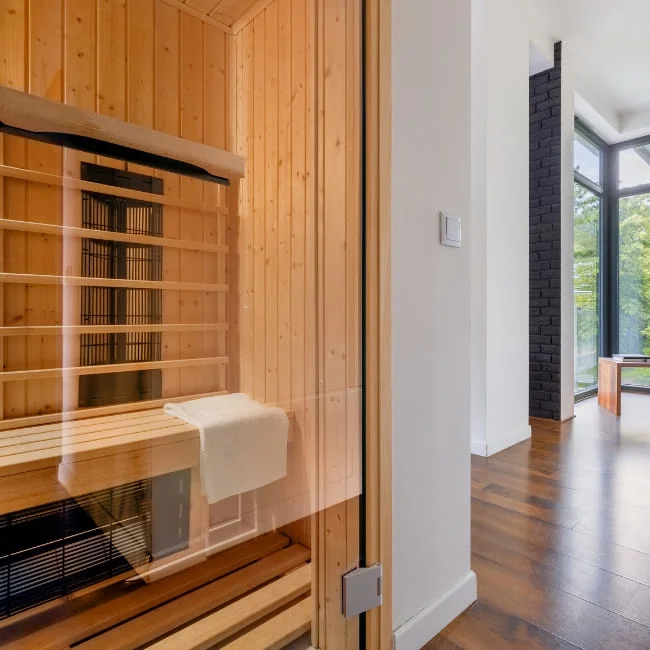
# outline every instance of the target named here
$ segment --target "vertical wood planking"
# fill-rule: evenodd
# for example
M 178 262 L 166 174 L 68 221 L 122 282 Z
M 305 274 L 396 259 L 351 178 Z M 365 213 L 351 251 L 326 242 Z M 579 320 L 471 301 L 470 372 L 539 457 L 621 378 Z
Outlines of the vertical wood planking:
M 180 12 L 162 0 L 156 0 L 155 10 L 154 79 L 154 125 L 156 129 L 173 135 L 179 135 L 180 115 L 180 45 L 179 41 L 180 27 Z M 169 323 L 181 323 L 180 304 L 180 293 L 176 291 L 163 291 L 163 321 Z M 163 279 L 167 281 L 180 281 L 180 250 L 168 249 L 163 252 Z M 163 206 L 163 233 L 165 237 L 180 238 L 180 209 L 167 206 Z M 162 396 L 167 397 L 181 394 L 180 377 L 180 369 L 164 369 L 162 375 Z M 162 337 L 162 358 L 166 360 L 180 358 L 180 333 L 164 333 Z M 165 195 L 177 199 L 180 195 L 180 178 L 177 174 L 161 173 Z
M 180 27 L 181 53 L 181 136 L 201 143 L 204 136 L 203 122 L 204 118 L 203 104 L 204 94 L 204 50 L 203 27 L 202 22 L 187 13 L 181 13 Z M 204 313 L 204 292 L 196 291 L 184 291 L 181 296 L 181 317 L 183 322 L 202 322 Z M 204 234 L 203 213 L 181 209 L 181 239 L 202 241 Z M 206 378 L 209 369 L 180 369 L 181 391 L 193 393 L 205 392 Z M 201 277 L 204 266 L 203 254 L 199 252 L 182 250 L 180 276 L 182 282 L 191 277 Z M 201 357 L 203 348 L 203 333 L 186 333 L 181 335 L 181 354 L 183 358 Z M 180 181 L 182 198 L 200 202 L 203 198 L 203 185 L 201 181 L 183 176 Z
M 126 116 L 126 101 L 127 87 L 125 81 L 127 77 L 126 52 L 126 5 L 125 0 L 98 0 L 99 11 L 98 15 L 97 46 L 98 92 L 97 101 L 97 111 L 101 114 L 107 115 L 124 120 Z
M 264 139 L 266 168 L 265 173 L 266 186 L 265 191 L 265 316 L 266 331 L 265 338 L 266 360 L 266 402 L 273 403 L 277 402 L 278 339 L 278 151 L 278 4 L 277 0 L 269 5 L 265 12 L 265 135 Z
M 346 239 L 347 265 L 346 271 L 347 281 L 347 362 L 348 372 L 347 387 L 361 387 L 361 290 L 362 286 L 361 249 L 361 168 L 362 164 L 361 151 L 361 131 L 362 127 L 361 112 L 361 63 L 361 28 L 362 8 L 360 0 L 348 0 L 346 7 L 347 11 L 346 24 L 347 54 L 346 125 L 347 130 L 346 163 L 347 177 L 346 181 L 347 227 Z
M 306 38 L 306 2 L 291 2 L 291 201 L 291 276 L 290 281 L 291 303 L 291 387 L 292 407 L 296 416 L 297 435 L 301 437 L 306 450 L 309 443 L 308 435 L 314 433 L 306 430 L 305 409 L 306 380 L 305 369 L 305 264 L 306 186 Z M 306 471 L 313 473 L 310 466 L 313 457 L 305 456 Z
M 321 216 L 323 237 L 323 297 L 324 319 L 323 323 L 325 436 L 325 479 L 328 491 L 334 489 L 346 475 L 346 431 L 345 420 L 347 379 L 346 346 L 347 338 L 346 315 L 346 242 L 347 215 L 346 192 L 347 178 L 346 153 L 347 145 L 346 112 L 338 109 L 346 95 L 346 0 L 332 0 L 324 3 L 324 36 L 323 65 L 326 72 L 323 76 L 323 178 L 319 179 L 323 196 L 323 212 Z M 327 495 L 328 502 L 337 495 Z
M 254 87 L 254 29 L 250 23 L 238 35 L 238 63 L 241 59 L 241 109 L 237 114 L 241 121 L 240 137 L 243 155 L 246 159 L 246 176 L 242 182 L 242 203 L 241 226 L 242 249 L 241 270 L 241 292 L 242 296 L 240 328 L 241 361 L 242 367 L 241 390 L 250 395 L 254 394 L 254 253 L 253 226 L 254 188 L 255 167 L 254 162 L 254 105 L 253 101 Z M 239 54 L 239 40 L 241 40 L 241 54 Z
M 64 103 L 95 111 L 97 91 L 97 60 L 96 56 L 97 4 L 83 0 L 66 0 L 65 49 L 65 78 Z M 81 323 L 81 287 L 63 286 L 63 324 L 77 325 Z M 81 193 L 77 190 L 63 189 L 63 225 L 75 227 L 82 227 L 82 216 Z M 65 272 L 75 276 L 81 276 L 81 240 L 74 238 L 63 238 L 63 265 Z M 97 157 L 72 149 L 63 149 L 64 176 L 72 178 L 80 178 L 80 169 L 82 161 L 94 162 Z M 77 335 L 67 335 L 63 337 L 63 366 L 79 367 L 81 337 Z M 78 408 L 78 391 L 79 381 L 77 377 L 63 377 L 63 410 L 68 411 Z
M 336 504 L 327 509 L 324 516 L 325 570 L 325 639 L 351 641 L 351 630 L 340 612 L 341 592 L 340 574 L 347 569 L 348 547 L 353 528 L 348 526 L 348 511 L 346 482 L 347 472 L 347 306 L 346 249 L 347 221 L 356 215 L 347 213 L 347 184 L 349 180 L 347 166 L 347 110 L 340 110 L 341 103 L 347 107 L 347 67 L 346 0 L 328 0 L 323 7 L 322 87 L 318 88 L 322 96 L 322 174 L 319 179 L 322 212 L 319 216 L 322 236 L 322 299 L 324 315 L 322 322 L 324 396 L 323 465 L 326 503 Z
M 29 11 L 29 92 L 56 101 L 63 101 L 63 0 L 31 0 Z M 26 290 L 26 325 L 56 325 L 61 323 L 62 309 L 62 287 L 28 286 Z M 27 273 L 61 274 L 62 266 L 62 243 L 60 239 L 30 232 L 27 236 Z M 62 224 L 62 193 L 60 188 L 30 182 L 27 195 L 27 220 Z M 62 403 L 62 379 L 51 379 L 27 382 L 27 410 L 29 414 L 37 414 L 61 411 Z M 27 367 L 32 369 L 62 366 L 62 352 L 54 336 L 41 336 L 27 342 Z M 60 176 L 62 172 L 62 148 L 33 141 L 27 141 L 27 168 Z
M 139 0 L 127 4 L 127 102 L 127 121 L 150 128 L 154 127 L 154 78 L 152 74 L 154 67 L 154 0 Z
M 204 143 L 223 149 L 227 148 L 229 125 L 227 121 L 229 102 L 229 90 L 226 77 L 226 54 L 229 44 L 225 32 L 205 23 L 204 28 Z M 227 284 L 228 255 L 206 253 L 204 257 L 205 281 Z M 205 299 L 206 316 L 225 323 L 228 319 L 227 301 L 228 296 L 224 294 L 206 294 Z M 205 214 L 204 219 L 204 240 L 216 243 L 227 243 L 219 240 L 220 231 L 226 229 L 225 219 L 223 215 Z M 204 334 L 204 355 L 209 356 L 226 356 L 226 333 L 219 332 Z M 226 389 L 226 368 L 220 367 L 211 371 L 205 380 L 209 390 Z M 204 189 L 204 199 L 208 204 L 218 205 L 223 199 L 225 189 L 206 182 Z M 238 206 L 233 224 L 237 225 Z
M 3 44 L 3 54 L 0 58 L 0 83 L 18 90 L 26 90 L 26 45 L 27 21 L 25 0 L 0 0 L 0 40 Z M 8 178 L 3 181 L 3 193 L 0 199 L 3 204 L 3 219 L 23 219 L 26 215 L 26 182 Z M 17 232 L 8 232 L 3 235 L 3 272 L 25 272 L 25 256 L 26 234 Z M 3 286 L 3 325 L 25 325 L 25 288 L 19 285 Z M 25 415 L 25 382 L 2 383 L 3 408 L 2 415 L 5 419 Z M 3 369 L 9 370 L 24 368 L 26 359 L 26 338 L 17 338 L 3 340 Z M 3 155 L 5 164 L 22 167 L 26 164 L 26 143 L 23 138 L 12 136 L 3 136 Z
M 317 84 L 318 80 L 317 61 L 318 48 L 317 41 L 317 0 L 308 0 L 306 4 L 305 21 L 305 92 L 306 98 L 305 163 L 305 337 L 305 430 L 312 452 L 309 470 L 312 474 L 311 482 L 315 507 L 320 507 L 318 490 L 320 482 L 319 452 L 320 438 L 318 427 L 318 362 L 319 358 L 317 332 L 318 301 L 317 282 L 317 168 L 317 131 L 318 123 Z M 323 597 L 324 591 L 323 570 L 325 559 L 320 542 L 322 536 L 319 516 L 315 515 L 311 521 L 313 561 L 318 568 L 314 573 L 313 592 L 320 596 L 314 599 L 312 629 L 312 642 L 316 648 L 325 642 L 320 636 L 324 616 Z
M 278 262 L 277 289 L 277 339 L 278 343 L 277 362 L 277 400 L 280 405 L 287 407 L 291 405 L 291 246 L 292 213 L 291 204 L 292 160 L 291 156 L 292 138 L 291 124 L 292 62 L 291 48 L 292 4 L 291 0 L 278 0 L 278 167 L 278 241 L 277 258 Z
M 180 134 L 180 20 L 194 21 L 207 32 L 214 47 L 205 65 L 211 72 L 203 79 L 204 49 L 186 47 L 185 67 L 194 89 L 184 94 L 199 96 L 197 130 L 184 125 L 185 135 L 199 142 L 214 133 L 217 146 L 225 147 L 229 112 L 227 86 L 227 34 L 159 0 L 0 0 L 3 55 L 0 60 L 0 83 L 174 134 Z M 2 235 L 4 272 L 80 275 L 80 240 L 7 231 Z M 3 288 L 3 322 L 7 325 L 32 324 L 36 325 L 79 324 L 80 315 L 80 291 L 72 287 L 9 285 Z M 81 218 L 81 197 L 78 191 L 3 178 L 2 206 L 4 217 L 79 226 Z M 60 380 L 3 383 L 1 416 L 12 417 L 77 408 L 78 379 L 68 379 L 63 390 Z M 80 337 L 15 337 L 2 343 L 3 368 L 13 370 L 78 364 Z M 82 160 L 97 161 L 94 156 L 5 135 L 3 160 L 10 165 L 30 168 L 77 178 Z M 225 387 L 225 369 L 220 367 L 221 380 L 210 369 L 180 385 L 178 369 L 163 371 L 163 395 L 170 396 Z M 198 278 L 225 277 L 225 255 L 200 253 L 184 261 L 186 274 L 197 268 Z M 199 241 L 226 243 L 226 217 L 210 219 L 199 213 L 188 228 L 198 227 L 190 237 Z M 194 323 L 209 315 L 211 321 L 225 319 L 225 297 L 220 295 L 222 319 L 201 291 L 184 297 L 190 307 L 185 320 Z M 203 336 L 201 332 L 186 348 L 185 356 L 200 356 L 218 346 L 217 355 L 225 354 L 225 332 Z M 163 275 L 166 280 L 181 281 L 180 250 L 166 249 L 163 255 Z M 163 293 L 163 322 L 176 323 L 181 320 L 180 295 L 168 290 Z M 181 220 L 178 209 L 164 207 L 164 236 L 179 237 Z M 180 357 L 180 334 L 164 333 L 163 359 Z M 181 196 L 179 175 L 154 172 L 163 178 L 166 195 Z M 125 163 L 102 156 L 99 163 L 124 168 Z M 226 191 L 218 188 L 218 202 L 225 207 Z M 199 199 L 210 200 L 208 194 L 196 183 Z M 202 44 L 202 38 L 185 41 Z M 184 106 L 196 107 L 191 99 Z
M 265 245 L 266 185 L 265 177 L 266 167 L 265 131 L 266 103 L 265 91 L 266 67 L 265 12 L 261 12 L 254 20 L 254 43 L 253 64 L 254 68 L 253 125 L 254 148 L 253 163 L 253 240 L 254 244 L 253 310 L 253 362 L 254 376 L 253 397 L 262 402 L 266 402 L 266 336 L 265 273 L 266 251 Z

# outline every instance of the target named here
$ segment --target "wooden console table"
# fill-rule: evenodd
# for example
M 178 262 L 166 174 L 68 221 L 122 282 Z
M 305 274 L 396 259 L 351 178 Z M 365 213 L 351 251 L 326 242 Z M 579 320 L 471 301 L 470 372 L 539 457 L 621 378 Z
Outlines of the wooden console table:
M 599 405 L 618 416 L 621 414 L 621 377 L 623 368 L 650 368 L 650 363 L 641 361 L 621 361 L 611 358 L 600 358 L 598 370 L 598 401 Z

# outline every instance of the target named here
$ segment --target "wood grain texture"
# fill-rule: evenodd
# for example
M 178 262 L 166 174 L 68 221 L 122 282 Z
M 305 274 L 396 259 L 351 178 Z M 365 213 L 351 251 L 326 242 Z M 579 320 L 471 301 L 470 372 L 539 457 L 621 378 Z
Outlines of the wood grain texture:
M 621 418 L 599 407 L 595 397 L 576 405 L 576 418 L 556 431 L 534 426 L 532 439 L 489 458 L 472 457 L 472 567 L 478 576 L 479 601 L 425 648 L 429 650 L 448 647 L 469 649 L 516 648 L 598 650 L 604 648 L 638 649 L 650 647 L 650 538 L 645 522 L 650 511 L 647 498 L 650 430 L 647 414 L 650 407 L 650 396 L 623 394 L 624 414 Z
M 287 548 L 290 540 L 279 534 L 269 534 L 213 556 L 201 564 L 151 584 L 123 586 L 78 600 L 73 606 L 68 602 L 42 619 L 33 621 L 28 624 L 22 621 L 15 625 L 0 629 L 0 642 L 5 650 L 32 650 L 37 647 L 46 650 L 60 650 L 147 612 L 153 612 L 180 597 L 202 587 L 212 584 L 225 576 L 237 576 L 237 571 Z M 186 617 L 191 616 L 192 612 L 184 612 Z
M 311 585 L 311 565 L 304 565 L 273 582 L 255 591 L 249 595 L 222 609 L 201 619 L 184 629 L 150 646 L 150 650 L 177 650 L 181 648 L 188 650 L 206 650 L 236 634 L 245 628 L 256 623 L 270 614 L 309 592 Z
M 391 108 L 392 104 L 391 59 L 392 0 L 371 0 L 365 3 L 365 36 L 366 150 L 365 154 L 366 168 L 366 301 L 367 327 L 364 333 L 367 353 L 366 360 L 364 394 L 366 401 L 366 455 L 363 460 L 366 470 L 365 494 L 366 502 L 366 559 L 367 563 L 382 562 L 385 568 L 383 607 L 368 613 L 366 620 L 366 636 L 370 647 L 388 650 L 392 648 L 392 486 L 391 344 L 391 139 Z
M 61 133 L 92 138 L 194 165 L 217 177 L 228 179 L 241 178 L 244 174 L 244 162 L 242 158 L 224 150 L 214 148 L 201 144 L 199 140 L 186 136 L 180 138 L 125 122 L 124 98 L 121 92 L 114 102 L 105 101 L 105 95 L 101 95 L 100 110 L 104 111 L 101 115 L 72 106 L 19 92 L 12 89 L 0 87 L 0 116 L 7 125 L 28 131 Z M 120 63 L 116 61 L 106 66 L 106 70 L 120 70 Z M 112 29 L 123 28 L 120 23 Z M 120 84 L 125 85 L 120 74 Z
M 194 619 L 206 614 L 228 602 L 236 599 L 265 583 L 278 577 L 299 566 L 309 560 L 309 551 L 297 545 L 292 545 L 217 581 L 210 583 L 106 632 L 78 646 L 84 650 L 104 650 L 108 648 L 115 650 L 131 650 L 154 640 Z M 241 646 L 248 648 L 252 646 Z
M 641 364 L 630 362 L 622 363 L 613 359 L 603 358 L 599 358 L 598 367 L 598 404 L 616 415 L 621 415 L 621 380 L 623 367 L 647 367 L 646 364 Z
M 146 133 L 160 145 L 169 136 L 175 147 L 223 151 L 228 160 L 235 160 L 243 174 L 243 159 L 226 151 L 229 108 L 228 30 L 180 2 L 107 0 L 6 0 L 0 5 L 3 51 L 0 75 L 5 108 L 19 120 L 34 118 L 42 128 L 50 128 L 43 120 L 59 121 L 74 113 L 74 128 L 109 128 L 108 140 L 120 133 Z M 5 136 L 1 163 L 3 263 L 3 323 L 8 328 L 31 327 L 30 333 L 11 330 L 11 345 L 3 345 L 5 371 L 12 372 L 39 371 L 59 366 L 80 367 L 80 287 L 87 283 L 80 270 L 81 239 L 89 235 L 81 226 L 81 192 L 109 193 L 127 199 L 151 201 L 151 194 L 80 181 L 80 162 L 95 162 L 125 169 L 123 162 Z M 165 192 L 155 200 L 163 206 L 163 238 L 96 233 L 96 238 L 163 246 L 163 280 L 163 322 L 167 324 L 227 323 L 227 278 L 235 278 L 236 259 L 228 266 L 229 244 L 236 243 L 237 228 L 228 223 L 229 203 L 225 189 L 183 181 L 176 175 L 128 165 L 129 169 L 162 177 Z M 6 419 L 49 418 L 78 408 L 78 379 L 68 376 L 3 382 L 1 415 Z M 235 340 L 238 333 L 208 326 L 205 331 L 192 328 L 163 332 L 162 361 L 171 363 L 183 358 L 228 357 L 228 338 Z M 171 365 L 162 369 L 163 396 L 215 393 L 226 389 L 226 366 L 188 370 Z M 12 96 L 11 89 L 30 91 L 34 97 Z M 31 104 L 50 99 L 57 103 L 40 104 L 32 111 Z M 211 292 L 211 285 L 224 291 Z
M 311 618 L 312 598 L 308 597 L 270 619 L 241 637 L 223 647 L 223 650 L 280 650 L 303 635 L 309 630 Z

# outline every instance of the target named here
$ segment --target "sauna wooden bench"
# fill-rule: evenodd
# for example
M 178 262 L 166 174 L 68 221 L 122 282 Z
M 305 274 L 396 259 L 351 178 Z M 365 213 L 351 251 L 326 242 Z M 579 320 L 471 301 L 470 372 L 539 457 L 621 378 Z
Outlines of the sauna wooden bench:
M 198 429 L 164 413 L 162 408 L 28 427 L 0 432 L 0 515 L 121 485 L 184 469 L 192 468 L 198 471 L 200 446 Z
M 598 402 L 600 406 L 608 410 L 617 416 L 621 416 L 621 390 L 622 368 L 646 368 L 650 369 L 650 362 L 638 361 L 622 361 L 612 358 L 599 358 L 598 375 Z
M 166 414 L 161 407 L 153 409 L 0 431 L 0 515 L 145 479 L 185 469 L 192 469 L 192 502 L 197 503 L 196 498 L 200 489 L 200 436 L 198 428 Z M 289 437 L 291 441 L 295 416 L 292 411 L 286 411 L 290 422 Z

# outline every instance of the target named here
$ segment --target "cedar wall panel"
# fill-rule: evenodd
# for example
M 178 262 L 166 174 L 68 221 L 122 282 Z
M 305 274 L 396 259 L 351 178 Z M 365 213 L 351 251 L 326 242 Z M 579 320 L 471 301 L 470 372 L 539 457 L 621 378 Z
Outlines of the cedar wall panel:
M 296 425 L 289 451 L 288 478 L 257 491 L 256 500 L 260 525 L 283 524 L 323 509 L 322 524 L 336 544 L 326 545 L 332 561 L 342 567 L 353 565 L 358 556 L 358 502 L 352 498 L 359 494 L 361 411 L 361 324 L 360 101 L 361 3 L 357 0 L 273 0 L 234 36 L 231 53 L 234 96 L 232 134 L 235 150 L 247 159 L 247 172 L 241 188 L 240 283 L 241 389 L 260 401 L 279 404 L 295 411 Z M 335 607 L 341 572 L 330 571 L 328 592 Z M 300 520 L 289 529 L 298 539 L 308 536 L 309 521 Z
M 1 84 L 222 148 L 229 148 L 227 63 L 231 36 L 160 0 L 0 0 L 0 84 Z M 81 223 L 80 192 L 6 178 L 0 181 L 0 218 L 77 226 Z M 5 231 L 2 235 L 2 272 L 80 275 L 80 241 L 50 235 Z M 68 287 L 5 285 L 0 298 L 4 325 L 72 325 L 80 323 L 80 289 Z M 4 383 L 0 414 L 6 419 L 77 408 L 77 378 Z M 123 168 L 122 163 L 19 138 L 2 135 L 2 164 L 78 178 L 82 160 Z M 79 365 L 79 337 L 50 336 L 5 338 L 1 352 L 5 371 Z M 223 283 L 226 275 L 226 260 L 223 254 L 165 249 L 163 257 L 164 280 Z M 226 321 L 226 295 L 213 293 L 164 291 L 163 318 L 166 323 Z M 226 216 L 195 212 L 164 206 L 163 236 L 226 244 Z M 226 355 L 226 332 L 210 333 L 164 333 L 162 359 Z M 225 367 L 163 370 L 163 396 L 217 391 L 225 388 Z M 209 184 L 131 165 L 130 170 L 162 176 L 166 195 L 227 206 L 226 190 Z

